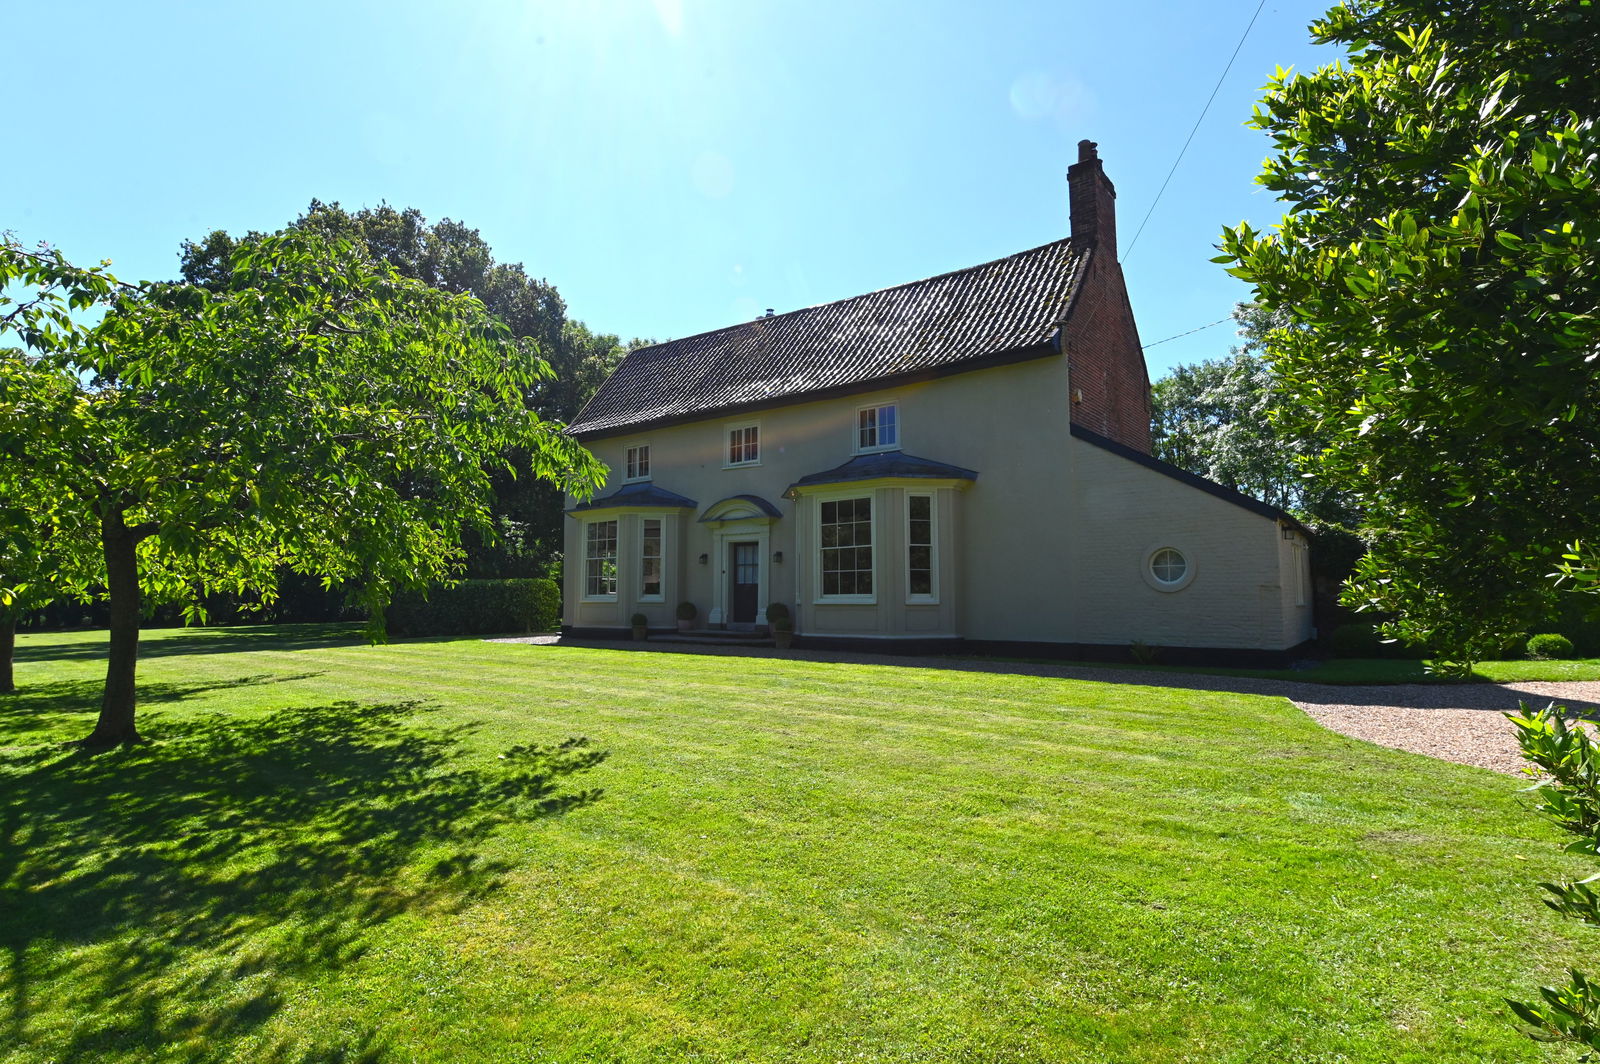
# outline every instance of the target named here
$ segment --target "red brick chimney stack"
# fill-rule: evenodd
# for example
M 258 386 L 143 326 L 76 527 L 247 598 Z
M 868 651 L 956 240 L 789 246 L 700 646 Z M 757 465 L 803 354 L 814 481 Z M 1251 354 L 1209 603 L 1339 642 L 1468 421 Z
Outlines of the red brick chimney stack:
M 1117 253 L 1115 206 L 1115 188 L 1104 173 L 1095 142 L 1086 139 L 1079 142 L 1079 160 L 1068 169 L 1071 235 L 1075 242 L 1088 243 L 1109 254 L 1110 261 L 1116 261 Z

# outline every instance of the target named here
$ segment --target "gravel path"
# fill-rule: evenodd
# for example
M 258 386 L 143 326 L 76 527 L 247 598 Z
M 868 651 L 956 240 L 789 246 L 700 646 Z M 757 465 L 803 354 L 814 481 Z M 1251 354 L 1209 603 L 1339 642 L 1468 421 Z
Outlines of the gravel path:
M 1111 683 L 1284 696 L 1326 728 L 1352 737 L 1395 748 L 1520 776 L 1523 764 L 1512 726 L 1502 715 L 1524 702 L 1537 707 L 1555 701 L 1575 712 L 1590 714 L 1600 711 L 1600 682 L 1529 682 L 1510 684 L 1418 684 L 1343 686 L 1279 680 L 945 657 L 917 657 L 841 652 L 662 643 L 640 644 L 565 639 L 555 636 L 532 636 L 491 640 L 498 642 L 734 656 L 780 656 L 801 660 L 900 665 L 1067 678 Z

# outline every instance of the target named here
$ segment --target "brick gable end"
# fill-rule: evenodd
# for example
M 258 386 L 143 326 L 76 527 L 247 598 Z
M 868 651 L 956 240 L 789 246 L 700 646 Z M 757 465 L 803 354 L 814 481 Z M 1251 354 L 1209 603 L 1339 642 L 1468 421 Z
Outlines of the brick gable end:
M 1091 256 L 1076 303 L 1063 328 L 1062 341 L 1068 360 L 1072 423 L 1148 455 L 1152 452 L 1150 390 L 1148 374 L 1120 265 L 1098 249 Z

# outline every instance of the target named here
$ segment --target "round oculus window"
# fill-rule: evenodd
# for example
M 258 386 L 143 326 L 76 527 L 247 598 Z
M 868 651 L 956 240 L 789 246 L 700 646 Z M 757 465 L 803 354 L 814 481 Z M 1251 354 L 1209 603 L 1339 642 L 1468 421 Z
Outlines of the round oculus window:
M 1149 565 L 1151 574 L 1160 585 L 1171 587 L 1182 584 L 1189 571 L 1188 562 L 1182 553 L 1172 548 L 1161 548 L 1152 555 Z

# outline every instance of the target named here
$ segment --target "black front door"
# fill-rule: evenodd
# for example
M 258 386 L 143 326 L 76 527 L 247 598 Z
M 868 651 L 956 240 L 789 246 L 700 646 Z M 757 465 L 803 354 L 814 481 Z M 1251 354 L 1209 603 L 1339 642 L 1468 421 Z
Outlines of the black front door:
M 731 621 L 735 623 L 753 623 L 757 617 L 759 592 L 759 544 L 754 542 L 730 544 L 731 555 L 730 566 L 732 577 L 732 600 Z

